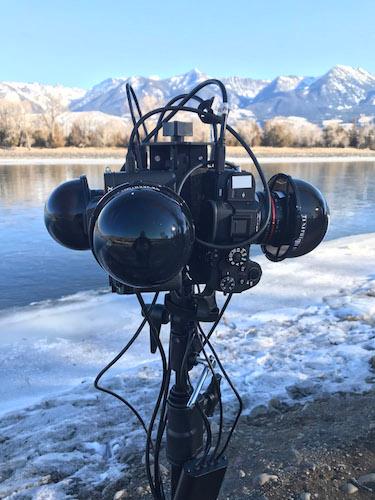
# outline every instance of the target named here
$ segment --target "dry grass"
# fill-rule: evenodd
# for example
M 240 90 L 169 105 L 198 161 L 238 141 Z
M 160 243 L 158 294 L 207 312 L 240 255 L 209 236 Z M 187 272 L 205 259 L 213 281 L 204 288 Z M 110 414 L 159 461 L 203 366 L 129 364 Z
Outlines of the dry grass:
M 126 152 L 126 148 L 99 148 L 89 147 L 85 148 L 69 147 L 50 149 L 42 148 L 14 148 L 0 149 L 0 158 L 97 158 L 124 158 Z M 285 147 L 281 148 L 269 147 L 253 147 L 255 154 L 261 157 L 288 157 L 292 156 L 299 157 L 319 156 L 323 157 L 336 156 L 375 156 L 375 151 L 368 149 L 344 148 L 322 148 L 318 147 L 306 148 L 301 148 Z M 229 146 L 227 149 L 228 156 L 244 156 L 244 151 L 241 147 Z
M 126 148 L 99 148 L 91 147 L 83 148 L 73 147 L 51 148 L 26 148 L 19 147 L 13 148 L 0 149 L 0 158 L 80 158 L 123 158 L 126 153 Z

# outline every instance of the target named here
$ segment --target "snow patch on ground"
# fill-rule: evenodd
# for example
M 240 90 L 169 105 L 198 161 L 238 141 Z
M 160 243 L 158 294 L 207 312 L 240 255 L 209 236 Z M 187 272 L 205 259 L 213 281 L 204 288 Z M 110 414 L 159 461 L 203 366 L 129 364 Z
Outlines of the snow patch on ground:
M 117 400 L 95 391 L 92 385 L 93 376 L 124 345 L 139 321 L 138 308 L 133 298 L 115 296 L 101 292 L 79 294 L 53 302 L 34 305 L 0 315 L 0 364 L 0 399 L 4 415 L 0 422 L 0 499 L 74 498 L 77 489 L 89 499 L 96 487 L 101 490 L 126 474 L 133 461 L 138 461 L 144 444 L 143 432 L 128 411 Z M 243 397 L 247 414 L 254 407 L 276 397 L 284 401 L 304 401 L 320 395 L 340 391 L 365 391 L 375 380 L 369 361 L 375 354 L 375 233 L 327 242 L 309 256 L 276 265 L 257 257 L 263 268 L 262 282 L 253 290 L 234 298 L 214 338 L 214 344 L 227 370 Z M 107 385 L 124 395 L 147 417 L 154 405 L 160 374 L 160 361 L 148 352 L 148 333 L 145 329 L 142 337 L 108 379 Z M 225 385 L 222 393 L 227 404 L 226 419 L 230 419 L 233 397 Z M 167 329 L 163 329 L 162 338 L 167 340 Z

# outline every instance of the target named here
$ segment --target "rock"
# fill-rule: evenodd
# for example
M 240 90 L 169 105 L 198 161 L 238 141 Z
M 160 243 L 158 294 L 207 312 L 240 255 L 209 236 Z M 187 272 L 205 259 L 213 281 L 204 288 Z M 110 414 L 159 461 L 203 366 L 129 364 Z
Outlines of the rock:
M 52 474 L 48 474 L 48 475 L 41 477 L 40 481 L 42 485 L 43 484 L 48 484 L 53 482 L 54 480 L 54 475 Z
M 304 461 L 306 462 L 301 463 L 301 466 L 305 469 L 312 470 L 310 471 L 315 472 L 317 468 L 316 464 L 314 463 L 308 462 Z
M 311 500 L 311 494 L 307 492 L 303 492 L 302 494 L 301 492 L 299 499 L 302 500 Z
M 288 406 L 286 403 L 281 401 L 277 398 L 273 398 L 268 402 L 269 407 L 277 410 L 281 412 L 285 412 L 287 411 L 289 407 Z
M 128 498 L 128 494 L 126 490 L 123 489 L 116 492 L 113 498 L 113 500 L 121 500 L 125 498 Z
M 1 483 L 12 476 L 14 472 L 14 470 L 10 468 L 6 469 L 4 468 L 5 469 L 0 469 L 0 483 Z
M 289 462 L 295 464 L 299 466 L 303 461 L 303 456 L 298 450 L 293 447 L 292 446 L 288 452 L 288 458 Z
M 242 478 L 244 478 L 246 475 L 245 470 L 244 472 L 241 468 L 239 472 L 239 477 Z
M 250 417 L 255 418 L 265 416 L 268 414 L 268 408 L 264 405 L 259 405 L 255 407 L 251 410 Z
M 358 488 L 354 485 L 351 483 L 346 483 L 342 485 L 340 489 L 341 489 L 342 492 L 350 495 L 356 493 L 358 490 Z
M 305 382 L 297 384 L 287 387 L 286 389 L 288 393 L 291 398 L 297 400 L 313 395 L 314 394 L 318 392 L 319 386 L 318 384 L 313 384 L 308 382 Z
M 271 481 L 277 481 L 279 476 L 265 473 L 262 473 L 255 477 L 253 482 L 255 486 L 262 486 L 267 483 Z
M 373 356 L 369 359 L 369 363 L 372 370 L 375 370 L 375 356 Z
M 358 479 L 358 483 L 362 485 L 365 485 L 369 483 L 374 483 L 375 485 L 375 473 L 370 473 L 359 477 Z

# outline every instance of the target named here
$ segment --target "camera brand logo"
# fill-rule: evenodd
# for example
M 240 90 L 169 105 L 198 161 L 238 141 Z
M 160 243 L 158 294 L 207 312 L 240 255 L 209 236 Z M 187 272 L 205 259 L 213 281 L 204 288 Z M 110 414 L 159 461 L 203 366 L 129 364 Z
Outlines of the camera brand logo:
M 303 240 L 306 232 L 307 224 L 307 219 L 308 219 L 307 215 L 302 215 L 301 218 L 301 228 L 299 236 L 297 240 L 295 240 L 294 247 L 294 248 L 298 248 L 299 246 Z

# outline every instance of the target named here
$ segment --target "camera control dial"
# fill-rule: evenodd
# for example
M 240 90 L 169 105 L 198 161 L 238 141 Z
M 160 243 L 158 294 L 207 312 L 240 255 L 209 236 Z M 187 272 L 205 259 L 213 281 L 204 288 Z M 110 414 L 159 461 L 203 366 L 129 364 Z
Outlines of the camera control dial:
M 234 248 L 229 252 L 228 256 L 228 260 L 232 266 L 239 266 L 247 262 L 247 251 L 245 248 L 237 247 L 238 248 Z
M 222 278 L 220 282 L 220 286 L 221 290 L 225 293 L 229 293 L 231 292 L 235 289 L 236 283 L 235 279 L 231 276 L 226 276 Z

